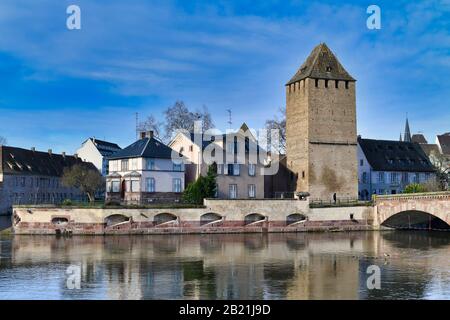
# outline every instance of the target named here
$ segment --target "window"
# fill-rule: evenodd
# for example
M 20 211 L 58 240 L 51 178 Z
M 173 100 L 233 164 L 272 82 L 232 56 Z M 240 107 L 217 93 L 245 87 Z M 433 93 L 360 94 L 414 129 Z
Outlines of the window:
M 302 171 L 302 179 L 305 179 L 305 171 Z
M 128 171 L 128 159 L 124 160 L 122 160 L 121 163 L 121 171 Z
M 366 184 L 367 182 L 367 172 L 363 172 L 362 177 L 362 183 Z
M 240 164 L 233 164 L 233 175 L 236 176 L 240 175 Z
M 218 164 L 217 167 L 217 174 L 222 174 L 223 172 L 224 165 L 222 164 Z
M 189 151 L 192 152 L 193 152 L 193 145 L 190 145 L 189 147 Z
M 119 192 L 120 190 L 120 181 L 111 181 L 111 191 L 114 192 Z
M 255 198 L 256 196 L 256 188 L 255 184 L 252 184 L 248 185 L 248 197 L 251 198 Z
M 349 87 L 349 81 L 345 81 L 345 89 L 348 89 Z
M 216 182 L 215 191 L 214 197 L 217 198 L 218 198 L 218 197 L 219 186 Z
M 229 198 L 232 199 L 236 199 L 237 197 L 237 185 L 235 184 L 230 184 L 229 187 Z
M 130 170 L 137 170 L 137 159 L 133 158 L 135 159 L 130 159 Z
M 140 181 L 138 180 L 132 180 L 131 183 L 131 192 L 140 192 Z
M 179 178 L 174 178 L 173 181 L 173 192 L 177 192 L 177 193 L 181 192 L 181 179 Z
M 256 165 L 254 164 L 249 164 L 248 168 L 248 172 L 249 176 L 255 176 L 256 174 Z
M 325 88 L 328 88 L 328 80 L 325 80 Z
M 364 160 L 362 159 L 360 159 L 360 166 L 363 166 L 364 164 Z
M 153 178 L 147 178 L 146 181 L 146 188 L 147 192 L 155 192 L 155 179 Z
M 147 159 L 146 164 L 146 169 L 149 170 L 155 170 L 155 160 L 153 159 Z
M 397 183 L 398 181 L 398 174 L 396 172 L 392 172 L 391 175 L 391 183 Z
M 173 163 L 173 171 L 182 171 L 182 163 Z
M 385 176 L 384 172 L 379 172 L 378 175 L 378 179 L 379 183 L 384 183 L 385 181 Z
M 402 175 L 402 181 L 403 183 L 407 183 L 409 182 L 408 179 L 409 181 L 408 177 L 408 173 L 407 172 L 403 172 Z
M 339 88 L 339 82 L 337 79 L 335 82 L 335 87 L 336 89 Z
M 315 87 L 317 88 L 319 83 L 319 79 L 315 79 Z
M 420 181 L 419 177 L 420 177 L 419 173 L 415 173 L 414 178 L 414 183 L 419 183 L 419 179 Z

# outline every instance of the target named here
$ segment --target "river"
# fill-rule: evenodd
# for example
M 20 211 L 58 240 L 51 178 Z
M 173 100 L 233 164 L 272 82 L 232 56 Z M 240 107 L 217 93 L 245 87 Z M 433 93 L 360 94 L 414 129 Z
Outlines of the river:
M 324 233 L 221 235 L 176 235 L 84 237 L 60 238 L 53 236 L 0 236 L 0 299 L 412 299 L 450 299 L 450 232 L 427 232 L 387 231 L 379 232 Z M 380 288 L 369 289 L 367 285 L 368 267 L 374 265 L 380 268 Z M 80 283 L 79 290 L 75 284 Z

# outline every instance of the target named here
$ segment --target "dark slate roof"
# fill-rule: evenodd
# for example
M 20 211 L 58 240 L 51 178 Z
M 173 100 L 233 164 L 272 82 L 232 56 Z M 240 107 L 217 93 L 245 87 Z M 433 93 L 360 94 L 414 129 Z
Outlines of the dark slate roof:
M 324 79 L 341 80 L 356 81 L 344 68 L 333 53 L 324 42 L 315 47 L 304 63 L 301 66 L 297 72 L 286 85 L 289 85 L 306 78 L 313 78 Z
M 434 169 L 427 156 L 423 151 L 419 144 L 410 142 L 365 139 L 359 138 L 358 142 L 373 170 L 378 171 L 397 171 L 420 172 L 433 172 Z
M 441 147 L 442 151 L 443 154 L 450 155 L 450 133 L 446 133 L 442 135 L 438 135 L 437 138 Z
M 89 162 L 83 162 L 81 159 L 74 156 L 55 154 L 53 153 L 36 151 L 8 146 L 0 146 L 0 172 L 7 174 L 34 175 L 51 176 L 62 176 L 64 169 L 72 166 L 76 164 L 81 164 L 91 169 L 97 170 L 93 164 Z
M 122 159 L 142 157 L 147 158 L 153 158 L 172 159 L 172 149 L 160 141 L 155 138 L 144 138 L 137 141 L 125 148 L 111 155 L 108 159 L 112 160 L 117 159 Z
M 117 144 L 101 140 L 94 138 L 89 138 L 94 144 L 102 156 L 109 156 L 118 151 L 122 148 Z
M 411 138 L 411 142 L 413 142 L 421 144 L 426 144 L 428 143 L 426 139 L 423 134 L 413 134 Z

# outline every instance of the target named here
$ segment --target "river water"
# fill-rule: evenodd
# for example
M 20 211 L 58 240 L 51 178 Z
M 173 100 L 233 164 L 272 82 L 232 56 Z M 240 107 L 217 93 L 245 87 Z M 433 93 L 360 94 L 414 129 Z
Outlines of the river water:
M 450 299 L 450 233 L 428 232 L 387 231 L 380 232 L 324 233 L 221 235 L 190 235 L 81 237 L 59 238 L 52 236 L 1 236 L 0 241 L 0 299 L 412 299 Z M 380 288 L 368 289 L 368 266 L 377 265 L 380 271 Z

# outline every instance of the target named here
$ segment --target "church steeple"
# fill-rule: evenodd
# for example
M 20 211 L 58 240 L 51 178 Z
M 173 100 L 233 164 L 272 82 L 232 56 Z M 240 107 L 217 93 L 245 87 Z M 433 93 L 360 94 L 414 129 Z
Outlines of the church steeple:
M 406 142 L 411 142 L 411 136 L 409 124 L 408 119 L 407 117 L 406 120 L 405 129 L 403 139 Z
M 402 142 L 402 135 L 400 131 L 400 136 L 399 141 Z

